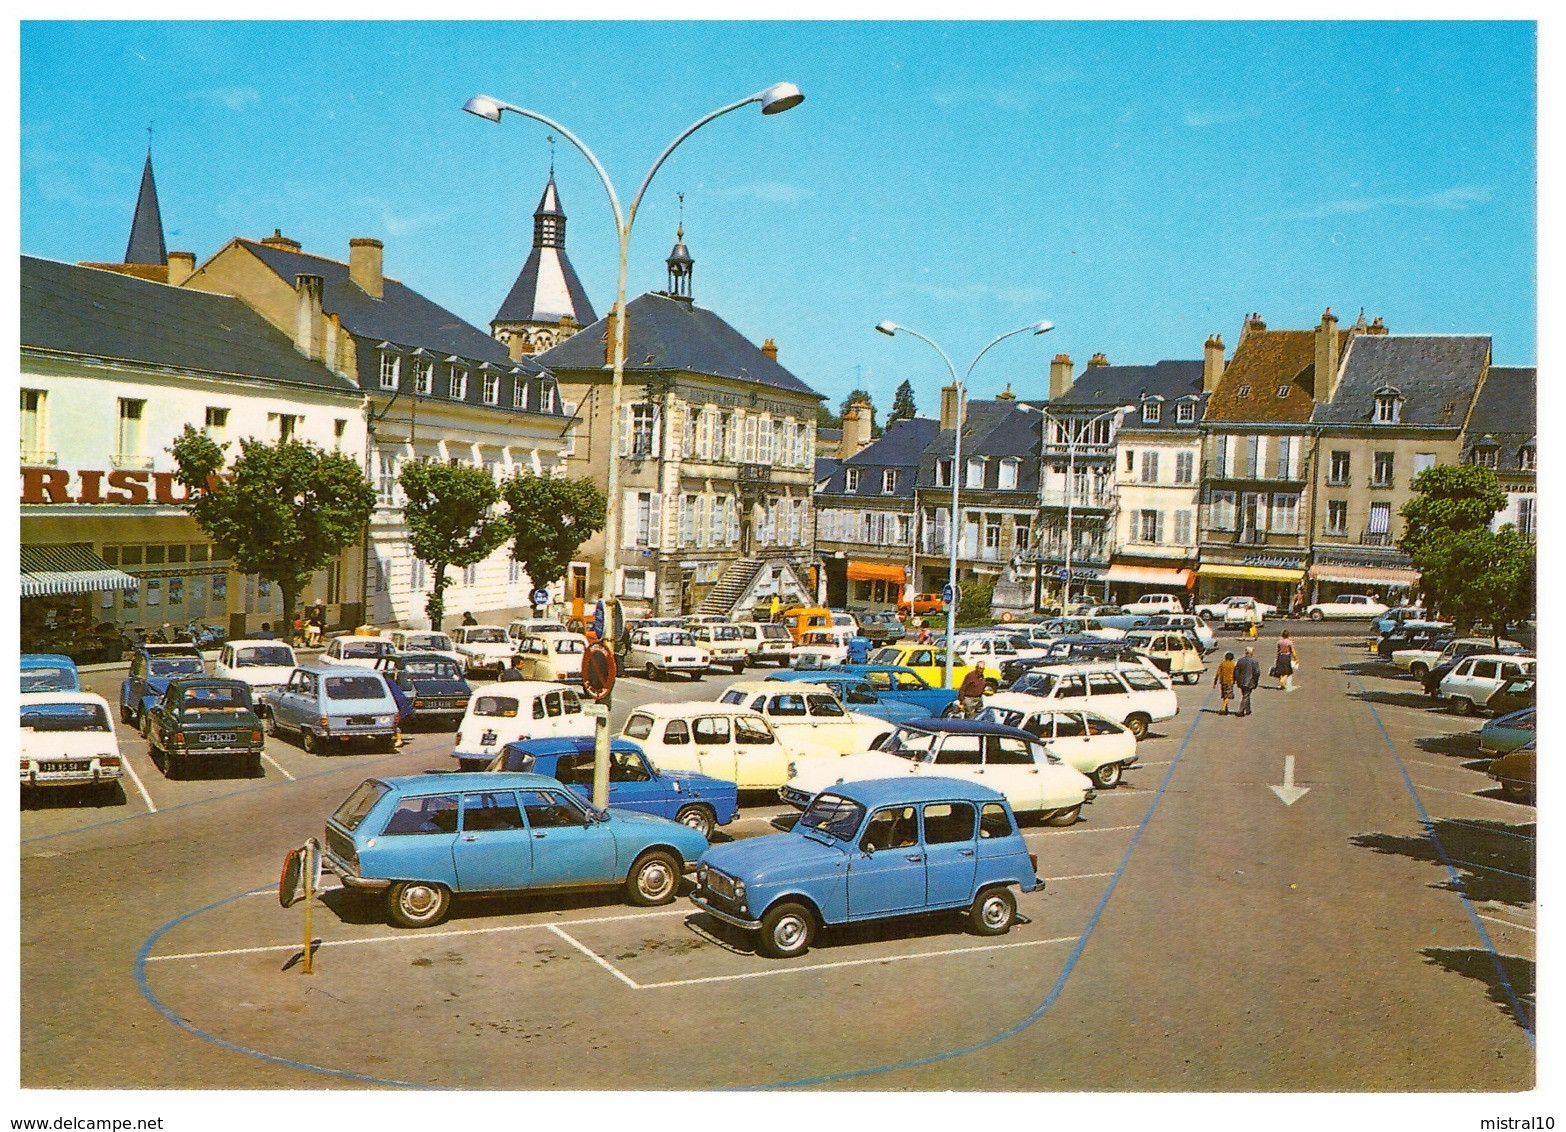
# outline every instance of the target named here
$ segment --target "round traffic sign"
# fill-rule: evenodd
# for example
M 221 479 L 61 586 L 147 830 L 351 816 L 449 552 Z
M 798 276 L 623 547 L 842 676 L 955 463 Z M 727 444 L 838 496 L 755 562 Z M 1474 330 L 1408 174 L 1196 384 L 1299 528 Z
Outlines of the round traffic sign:
M 547 591 L 542 589 L 537 589 L 531 595 L 532 605 L 539 606 L 547 605 L 549 601 L 549 596 Z
M 581 673 L 583 691 L 597 701 L 602 701 L 608 697 L 615 683 L 617 668 L 613 652 L 602 640 L 590 643 L 584 652 Z
M 955 599 L 955 588 L 949 583 L 943 586 L 941 593 L 943 603 L 950 605 Z
M 1068 581 L 1070 578 L 1070 571 L 1064 567 L 1058 568 L 1057 575 L 1060 581 Z

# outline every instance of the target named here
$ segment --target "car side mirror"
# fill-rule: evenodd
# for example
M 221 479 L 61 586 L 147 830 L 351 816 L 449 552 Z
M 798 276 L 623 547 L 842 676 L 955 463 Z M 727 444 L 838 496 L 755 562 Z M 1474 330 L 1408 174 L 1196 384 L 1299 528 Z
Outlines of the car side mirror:
M 876 851 L 874 844 L 867 842 L 863 842 L 860 847 L 861 851 L 867 855 L 873 857 Z

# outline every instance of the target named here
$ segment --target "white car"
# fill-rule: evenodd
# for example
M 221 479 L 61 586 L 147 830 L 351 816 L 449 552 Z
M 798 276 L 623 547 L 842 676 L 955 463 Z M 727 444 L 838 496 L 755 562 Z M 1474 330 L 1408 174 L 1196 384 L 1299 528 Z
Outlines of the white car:
M 1123 643 L 1144 653 L 1156 661 L 1165 661 L 1168 666 L 1166 670 L 1172 679 L 1179 678 L 1183 683 L 1196 684 L 1205 673 L 1202 649 L 1192 637 L 1182 630 L 1162 629 L 1139 629 L 1128 632 Z
M 1261 603 L 1250 597 L 1229 598 L 1219 619 L 1225 627 L 1245 627 L 1251 625 L 1259 625 L 1265 620 L 1265 614 L 1261 607 Z
M 1124 636 L 1125 630 L 1104 625 L 1099 619 L 1090 617 L 1073 615 L 1054 618 L 1046 624 L 1059 635 L 1079 635 L 1094 636 L 1109 640 L 1117 640 Z
M 1194 634 L 1203 652 L 1211 651 L 1217 644 L 1217 636 L 1205 621 L 1195 614 L 1183 614 L 1157 615 L 1143 628 L 1149 630 L 1170 629 L 1183 630 Z
M 749 662 L 749 648 L 738 626 L 730 623 L 704 623 L 692 626 L 689 632 L 696 643 L 708 652 L 710 664 L 714 667 L 725 667 L 735 674 L 742 673 Z
M 1252 603 L 1263 618 L 1277 616 L 1278 607 L 1257 599 L 1241 595 L 1234 595 L 1223 599 L 1219 602 L 1197 605 L 1194 610 L 1195 614 L 1208 621 L 1222 621 L 1227 607 L 1234 603 L 1243 601 Z
M 978 720 L 1024 730 L 1042 740 L 1051 751 L 1075 769 L 1093 779 L 1096 786 L 1103 788 L 1113 787 L 1121 780 L 1123 773 L 1138 761 L 1136 738 L 1127 728 L 1094 712 L 1077 709 L 1041 708 L 1035 697 L 1014 693 L 997 693 L 988 698 Z
M 1141 595 L 1134 601 L 1124 607 L 1127 613 L 1152 615 L 1161 613 L 1176 614 L 1184 614 L 1184 606 L 1180 596 L 1172 593 L 1150 593 Z
M 700 680 L 710 665 L 710 659 L 705 649 L 698 646 L 689 631 L 672 627 L 638 628 L 629 635 L 629 648 L 623 661 L 623 670 L 628 673 L 639 672 L 650 680 L 664 678 L 676 672 L 686 673 L 693 680 Z
M 795 808 L 804 809 L 815 795 L 840 783 L 914 775 L 952 777 L 980 783 L 1003 793 L 1017 814 L 1042 815 L 1052 825 L 1068 825 L 1077 821 L 1082 805 L 1096 795 L 1091 780 L 1031 737 L 992 726 L 933 720 L 902 725 L 886 738 L 877 750 L 851 755 L 831 763 L 795 764 L 779 796 Z
M 389 634 L 394 646 L 399 653 L 411 653 L 432 654 L 445 657 L 460 665 L 465 663 L 462 654 L 458 652 L 451 638 L 446 633 L 427 630 L 394 630 Z
M 525 739 L 592 736 L 596 725 L 595 717 L 583 711 L 581 698 L 575 690 L 550 682 L 520 680 L 489 683 L 475 686 L 458 730 L 453 755 L 462 770 L 483 770 L 508 743 Z
M 651 704 L 636 708 L 629 716 L 620 736 L 639 743 L 652 763 L 661 770 L 690 770 L 735 783 L 740 790 L 776 790 L 786 782 L 789 765 L 828 761 L 835 764 L 841 760 L 838 752 L 795 736 L 786 738 L 778 734 L 762 714 L 725 704 L 691 701 Z
M 514 620 L 510 622 L 506 631 L 508 636 L 514 641 L 520 641 L 525 635 L 569 631 L 567 626 L 555 620 L 540 618 Z
M 1151 723 L 1173 718 L 1178 712 L 1178 700 L 1166 677 L 1148 667 L 1114 662 L 1095 662 L 1035 668 L 1024 675 L 1010 688 L 1013 693 L 1026 693 L 1056 708 L 1080 708 L 1123 723 L 1138 739 L 1145 735 Z
M 1013 643 L 1009 635 L 995 632 L 956 633 L 953 653 L 958 662 L 976 668 L 982 667 L 987 679 L 999 680 L 1001 667 L 1008 662 L 1024 658 L 1025 654 Z M 1028 655 L 1040 655 L 1046 647 L 1042 646 L 1038 649 L 1028 648 Z M 937 638 L 937 645 L 944 643 L 944 638 Z
M 255 702 L 266 692 L 280 688 L 288 682 L 298 661 L 292 647 L 280 640 L 253 639 L 228 641 L 223 645 L 213 671 L 212 676 L 239 680 L 249 685 Z
M 1364 619 L 1371 620 L 1381 617 L 1389 611 L 1388 606 L 1367 595 L 1344 594 L 1326 602 L 1315 603 L 1307 607 L 1306 614 L 1312 622 L 1330 619 Z
M 497 675 L 508 666 L 517 649 L 515 643 L 500 627 L 479 625 L 459 627 L 451 634 L 456 651 L 461 658 L 465 671 L 471 673 L 491 670 Z
M 748 663 L 752 665 L 769 662 L 784 668 L 790 664 L 793 639 L 786 626 L 776 623 L 749 621 L 734 623 L 748 651 Z
M 522 660 L 521 671 L 528 679 L 580 685 L 584 656 L 589 642 L 584 634 L 564 632 L 525 636 L 517 645 L 516 655 Z
M 718 702 L 746 708 L 766 716 L 780 736 L 792 745 L 796 740 L 825 747 L 844 755 L 870 749 L 875 741 L 892 730 L 894 725 L 883 719 L 848 710 L 830 688 L 822 684 L 769 680 L 749 680 L 730 685 Z
M 38 788 L 91 787 L 103 802 L 117 794 L 122 762 L 108 703 L 102 696 L 84 692 L 31 693 L 22 701 L 20 715 L 20 781 L 24 792 Z
M 1447 701 L 1451 710 L 1461 714 L 1475 714 L 1497 690 L 1511 681 L 1536 676 L 1536 662 L 1533 658 L 1494 654 L 1476 654 L 1464 658 L 1441 679 L 1437 697 Z
M 847 641 L 855 632 L 841 627 L 807 629 L 802 635 L 799 643 L 792 646 L 790 653 L 790 665 L 796 668 L 819 668 L 847 664 Z
M 398 651 L 390 638 L 378 636 L 345 636 L 332 639 L 315 663 L 323 665 L 339 665 L 374 669 L 377 661 Z
M 831 611 L 830 616 L 830 627 L 849 630 L 849 635 L 859 634 L 860 628 L 859 622 L 855 616 L 845 611 Z

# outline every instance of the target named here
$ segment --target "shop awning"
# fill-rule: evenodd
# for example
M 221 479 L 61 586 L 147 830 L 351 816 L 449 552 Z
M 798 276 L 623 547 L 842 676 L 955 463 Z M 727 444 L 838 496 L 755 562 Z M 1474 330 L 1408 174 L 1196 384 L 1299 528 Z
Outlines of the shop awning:
M 1194 582 L 1194 572 L 1188 569 L 1159 568 L 1120 564 L 1112 564 L 1107 573 L 1106 580 L 1111 583 L 1138 583 L 1147 585 L 1186 588 L 1190 588 Z
M 1419 585 L 1420 573 L 1416 570 L 1404 568 L 1348 566 L 1344 565 L 1316 564 L 1310 567 L 1309 575 L 1312 580 L 1340 583 L 1402 586 L 1411 587 Z
M 21 546 L 21 597 L 30 597 L 138 589 L 139 581 L 133 576 L 110 566 L 94 553 L 89 543 Z
M 1297 582 L 1304 579 L 1306 572 L 1302 569 L 1292 569 L 1235 565 L 1219 563 L 1202 563 L 1197 570 L 1200 575 L 1206 577 L 1236 578 L 1263 581 L 1286 582 Z
M 906 583 L 906 567 L 899 565 L 886 565 L 851 560 L 846 567 L 846 578 L 851 581 L 884 581 L 900 585 Z

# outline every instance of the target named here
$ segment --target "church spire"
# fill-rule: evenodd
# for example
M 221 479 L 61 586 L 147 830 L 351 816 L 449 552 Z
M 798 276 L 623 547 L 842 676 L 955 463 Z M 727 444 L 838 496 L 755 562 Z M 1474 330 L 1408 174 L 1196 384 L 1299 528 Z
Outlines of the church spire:
M 167 254 L 151 160 L 150 139 L 124 262 L 128 264 L 167 265 Z
M 680 220 L 677 229 L 676 242 L 667 261 L 668 273 L 668 288 L 667 293 L 670 297 L 691 301 L 693 295 L 691 289 L 694 261 L 684 241 L 683 222 L 683 205 L 684 193 L 678 194 L 680 205 Z
M 579 329 L 596 321 L 596 315 L 565 250 L 566 219 L 555 180 L 551 154 L 551 167 L 544 190 L 534 214 L 532 249 L 515 282 L 491 322 L 491 334 L 509 345 L 515 358 L 549 349 Z

